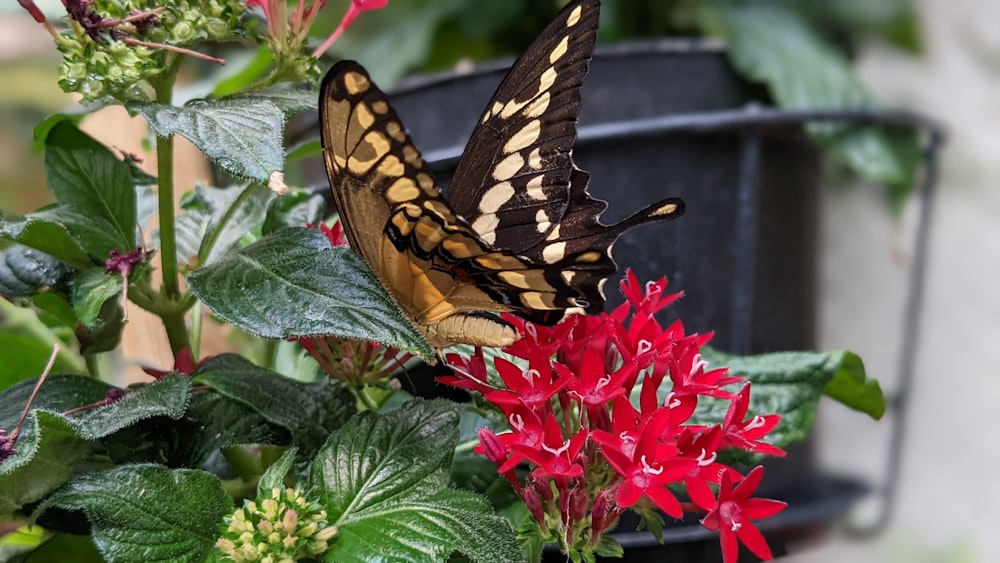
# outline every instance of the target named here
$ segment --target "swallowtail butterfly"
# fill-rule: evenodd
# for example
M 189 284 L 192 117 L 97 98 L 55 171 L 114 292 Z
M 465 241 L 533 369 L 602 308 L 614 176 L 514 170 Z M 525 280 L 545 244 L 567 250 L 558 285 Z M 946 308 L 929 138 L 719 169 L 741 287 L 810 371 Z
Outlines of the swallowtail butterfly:
M 485 110 L 458 165 L 445 198 L 387 98 L 358 63 L 344 60 L 331 68 L 323 80 L 319 103 L 323 152 L 335 203 L 351 247 L 365 260 L 421 334 L 437 349 L 457 343 L 491 346 L 509 345 L 519 337 L 515 328 L 494 313 L 511 312 L 533 322 L 552 325 L 570 308 L 598 314 L 604 306 L 604 284 L 617 269 L 610 250 L 623 231 L 640 224 L 673 219 L 683 214 L 683 201 L 673 198 L 658 202 L 611 226 L 601 224 L 598 219 L 607 203 L 591 198 L 586 189 L 590 175 L 574 166 L 572 151 L 581 104 L 580 87 L 588 70 L 598 28 L 599 0 L 574 0 L 562 10 L 512 67 Z

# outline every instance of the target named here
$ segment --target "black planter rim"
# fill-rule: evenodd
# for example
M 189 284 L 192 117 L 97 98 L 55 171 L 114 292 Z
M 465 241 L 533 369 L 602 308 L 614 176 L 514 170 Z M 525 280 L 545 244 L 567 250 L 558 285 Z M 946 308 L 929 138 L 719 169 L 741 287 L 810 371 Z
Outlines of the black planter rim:
M 598 44 L 594 57 L 603 60 L 639 56 L 654 56 L 668 54 L 703 54 L 720 55 L 726 52 L 725 42 L 716 39 L 692 37 L 690 38 L 667 38 L 618 42 L 604 45 Z M 404 78 L 391 90 L 390 94 L 404 94 L 437 87 L 441 85 L 470 78 L 508 70 L 514 61 L 515 57 L 504 57 L 477 63 L 467 70 L 445 70 L 436 72 L 422 73 Z

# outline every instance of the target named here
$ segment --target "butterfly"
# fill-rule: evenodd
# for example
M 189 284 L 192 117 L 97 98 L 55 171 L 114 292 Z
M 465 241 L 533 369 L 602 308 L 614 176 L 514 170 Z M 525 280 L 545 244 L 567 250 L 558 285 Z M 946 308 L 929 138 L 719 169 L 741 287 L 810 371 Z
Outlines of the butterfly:
M 600 0 L 574 0 L 567 5 L 513 65 L 484 111 L 457 166 L 447 194 L 443 195 L 388 99 L 358 62 L 342 61 L 330 68 L 322 83 L 319 104 L 323 152 L 334 201 L 350 245 L 365 260 L 420 334 L 437 350 L 458 343 L 501 347 L 519 339 L 515 327 L 495 313 L 509 312 L 535 323 L 554 324 L 569 310 L 599 313 L 605 303 L 604 286 L 616 269 L 610 248 L 623 232 L 640 224 L 674 219 L 684 212 L 684 202 L 672 197 L 649 206 L 615 225 L 602 225 L 598 218 L 608 204 L 588 195 L 589 174 L 573 165 L 572 150 L 581 103 L 580 87 L 588 71 L 598 29 Z

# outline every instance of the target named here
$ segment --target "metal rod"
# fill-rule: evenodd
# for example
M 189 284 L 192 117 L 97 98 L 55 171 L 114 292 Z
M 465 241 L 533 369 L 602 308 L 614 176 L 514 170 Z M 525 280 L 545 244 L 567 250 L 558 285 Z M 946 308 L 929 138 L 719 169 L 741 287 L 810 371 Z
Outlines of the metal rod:
M 682 132 L 705 133 L 737 129 L 779 127 L 814 122 L 840 122 L 853 125 L 874 124 L 897 128 L 928 129 L 940 134 L 943 129 L 936 121 L 922 115 L 906 112 L 865 109 L 843 110 L 790 110 L 756 106 L 746 108 L 698 113 L 682 114 L 622 121 L 592 125 L 582 125 L 578 128 L 577 145 L 639 137 L 653 137 Z M 424 153 L 425 160 L 443 168 L 455 163 L 464 151 L 464 146 L 457 145 Z
M 931 130 L 925 153 L 925 163 L 924 176 L 920 192 L 921 196 L 917 229 L 914 242 L 914 260 L 909 273 L 906 305 L 903 316 L 903 336 L 899 353 L 898 380 L 894 401 L 895 411 L 892 423 L 885 479 L 885 483 L 880 492 L 882 500 L 876 516 L 870 523 L 849 526 L 847 530 L 852 536 L 864 538 L 876 536 L 885 530 L 895 509 L 902 462 L 902 450 L 906 435 L 905 429 L 913 386 L 923 304 L 923 299 L 929 248 L 929 242 L 937 179 L 937 159 L 942 137 L 939 132 Z
M 758 222 L 760 209 L 759 188 L 760 132 L 755 129 L 747 129 L 742 135 L 740 175 L 737 191 L 736 228 L 732 248 L 735 253 L 734 278 L 731 289 L 732 309 L 730 331 L 729 351 L 738 354 L 749 354 L 752 322 Z

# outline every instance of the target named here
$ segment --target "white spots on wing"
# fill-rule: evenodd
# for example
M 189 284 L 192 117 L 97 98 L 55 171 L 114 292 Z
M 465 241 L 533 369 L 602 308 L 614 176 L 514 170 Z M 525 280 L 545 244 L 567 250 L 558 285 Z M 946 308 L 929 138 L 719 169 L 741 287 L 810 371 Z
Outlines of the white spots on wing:
M 540 78 L 540 82 L 538 90 L 539 93 L 546 91 L 554 85 L 557 75 L 556 68 L 550 67 L 543 72 Z
M 564 258 L 567 244 L 564 240 L 559 242 L 552 243 L 543 248 L 542 257 L 545 262 L 550 264 L 555 263 Z
M 493 171 L 493 178 L 499 182 L 503 182 L 512 178 L 522 167 L 524 163 L 524 159 L 516 152 L 509 155 L 496 165 Z
M 484 242 L 490 245 L 494 244 L 496 240 L 496 234 L 495 229 L 499 224 L 499 220 L 495 215 L 491 214 L 478 217 L 471 225 L 471 228 L 481 237 Z
M 545 91 L 531 102 L 524 111 L 524 115 L 529 118 L 536 118 L 541 116 L 547 109 L 551 99 L 550 91 Z
M 541 124 L 540 120 L 534 119 L 529 122 L 516 133 L 504 144 L 503 149 L 504 153 L 514 153 L 528 147 L 536 141 L 539 137 L 541 128 Z
M 577 6 L 570 14 L 567 20 L 567 27 L 572 27 L 578 23 L 581 17 L 582 13 L 582 6 Z
M 544 234 L 553 226 L 548 215 L 544 209 L 539 209 L 535 216 L 536 227 L 537 233 Z
M 551 64 L 555 64 L 561 57 L 565 55 L 568 49 L 569 36 L 564 36 L 560 43 L 556 46 L 550 54 L 549 60 Z
M 526 195 L 533 200 L 540 201 L 547 199 L 547 197 L 542 184 L 544 176 L 539 174 L 529 180 L 526 185 Z
M 515 192 L 513 185 L 508 181 L 504 181 L 490 188 L 483 196 L 479 205 L 479 211 L 484 214 L 494 214 L 506 203 L 512 198 Z
M 560 236 L 561 224 L 557 224 L 553 230 L 549 234 L 546 238 L 547 241 L 553 241 L 558 240 Z
M 540 153 L 540 149 L 537 147 L 529 153 L 528 162 L 528 166 L 533 170 L 538 170 L 542 168 L 542 158 Z

